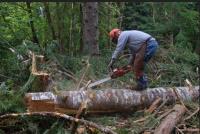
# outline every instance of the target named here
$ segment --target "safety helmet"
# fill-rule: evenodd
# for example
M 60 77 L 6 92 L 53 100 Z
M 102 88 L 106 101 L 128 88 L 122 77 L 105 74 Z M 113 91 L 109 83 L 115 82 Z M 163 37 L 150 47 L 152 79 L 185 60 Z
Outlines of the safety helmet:
M 112 38 L 112 39 L 117 37 L 119 32 L 122 30 L 116 28 L 114 29 L 112 29 L 109 34 L 110 38 Z

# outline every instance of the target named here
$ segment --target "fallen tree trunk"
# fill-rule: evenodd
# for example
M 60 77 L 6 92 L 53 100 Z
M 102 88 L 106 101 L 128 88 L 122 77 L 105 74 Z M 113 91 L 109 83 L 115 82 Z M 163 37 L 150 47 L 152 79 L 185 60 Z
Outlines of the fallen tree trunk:
M 49 92 L 27 93 L 25 96 L 26 103 L 29 111 L 31 112 L 48 111 L 65 113 L 72 114 L 76 113 L 80 106 L 83 101 L 88 100 L 87 109 L 88 113 L 114 112 L 118 112 L 133 111 L 143 109 L 149 106 L 159 97 L 163 100 L 162 101 L 167 99 L 167 103 L 174 103 L 177 99 L 181 98 L 183 100 L 197 100 L 199 97 L 199 85 L 190 90 L 186 87 L 177 87 L 173 89 L 171 88 L 154 88 L 139 92 L 140 91 L 134 91 L 127 89 L 116 89 L 94 90 L 85 90 L 63 91 L 58 94 L 54 94 L 51 92 Z M 179 97 L 178 97 L 174 91 L 175 89 Z
M 178 105 L 178 104 L 174 106 L 173 110 L 161 123 L 155 130 L 154 134 L 171 134 L 171 133 L 176 125 L 180 120 L 182 116 L 183 116 L 186 111 L 185 107 L 181 105 Z

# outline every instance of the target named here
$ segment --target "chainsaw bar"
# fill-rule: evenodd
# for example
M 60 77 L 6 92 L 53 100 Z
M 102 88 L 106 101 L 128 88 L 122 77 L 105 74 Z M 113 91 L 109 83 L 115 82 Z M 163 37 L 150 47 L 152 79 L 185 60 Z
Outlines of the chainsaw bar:
M 91 88 L 103 83 L 112 79 L 109 75 L 108 77 L 102 79 L 94 82 L 88 85 L 87 87 Z M 80 88 L 83 89 L 85 87 Z
M 107 77 L 92 83 L 87 86 L 90 88 L 91 88 L 105 82 L 111 80 L 111 79 L 110 75 L 109 77 Z
M 120 77 L 129 72 L 130 70 L 131 72 L 131 67 L 125 66 L 124 66 L 120 68 L 115 68 L 111 74 L 109 74 L 111 75 L 107 77 L 92 83 L 87 86 L 87 87 L 91 88 L 103 83 L 108 81 L 112 79 L 114 79 L 118 77 Z M 83 89 L 84 89 L 84 87 L 80 88 Z

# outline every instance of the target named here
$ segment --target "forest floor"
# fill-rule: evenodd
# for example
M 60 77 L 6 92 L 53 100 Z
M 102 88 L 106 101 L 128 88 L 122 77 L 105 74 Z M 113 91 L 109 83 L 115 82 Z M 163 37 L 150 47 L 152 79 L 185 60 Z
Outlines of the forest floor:
M 190 133 L 199 134 L 199 101 L 197 100 L 194 102 L 185 102 L 177 101 L 172 104 L 163 105 L 158 111 L 154 110 L 151 114 L 144 109 L 139 111 L 127 113 L 99 114 L 87 114 L 83 117 L 85 119 L 107 127 L 119 134 L 130 134 L 149 133 L 153 133 L 154 130 L 170 112 L 176 104 L 184 105 L 188 110 L 181 119 L 181 121 L 176 125 L 173 133 L 181 134 Z M 107 64 L 111 52 L 104 52 L 104 57 L 94 58 L 89 59 L 86 57 L 72 57 L 70 58 L 63 55 L 51 55 L 49 59 L 37 66 L 39 71 L 43 71 L 50 74 L 50 83 L 47 88 L 46 91 L 56 92 L 62 90 L 77 90 L 84 85 L 79 84 L 81 81 L 86 83 L 90 80 L 95 81 L 105 77 L 108 75 Z M 171 50 L 165 51 L 165 48 L 160 48 L 159 52 L 150 62 L 146 68 L 147 74 L 149 77 L 149 87 L 163 87 L 184 86 L 185 79 L 188 79 L 195 87 L 198 83 L 197 61 L 197 56 L 189 52 L 181 53 L 176 51 L 183 51 L 172 47 Z M 36 117 L 28 118 L 23 117 L 20 119 L 15 119 L 1 120 L 0 123 L 0 133 L 39 133 L 70 133 L 65 121 L 58 119 L 54 119 L 46 117 L 34 118 Z M 102 84 L 95 89 L 99 90 L 112 87 L 113 88 L 123 88 L 128 85 L 135 85 L 134 74 L 130 73 L 122 77 Z M 27 108 L 23 106 L 22 102 L 23 102 L 22 98 L 15 98 L 14 92 L 10 92 L 6 99 L 12 98 L 14 103 L 19 103 L 17 104 L 12 104 L 3 100 L 0 106 L 4 108 L 0 110 L 3 111 L 1 115 L 8 112 L 10 113 L 14 111 L 16 112 L 18 108 L 23 112 Z M 32 84 L 29 80 L 23 87 L 28 88 L 24 91 L 32 92 L 36 92 L 36 90 L 27 85 Z M 127 60 L 125 59 L 121 59 L 117 66 L 126 64 Z M 97 133 L 95 129 L 87 128 L 90 133 Z M 78 129 L 83 132 L 84 128 L 80 125 Z M 2 95 L 2 99 L 6 97 Z
M 190 133 L 199 134 L 199 111 L 197 112 L 199 108 L 199 102 L 197 99 L 196 102 L 184 102 L 184 104 L 179 101 L 174 102 L 174 103 L 162 106 L 159 111 L 155 110 L 151 113 L 146 112 L 147 108 L 139 111 L 127 113 L 99 114 L 101 115 L 95 114 L 91 115 L 85 115 L 84 119 L 88 120 L 107 127 L 111 129 L 119 134 L 133 134 L 146 133 L 148 132 L 153 134 L 154 130 L 169 113 L 173 108 L 177 104 L 184 105 L 189 111 L 185 113 L 180 122 L 176 125 L 173 133 L 180 134 L 184 133 L 185 134 L 192 134 Z M 129 73 L 123 78 L 119 78 L 102 84 L 97 87 L 96 90 L 106 89 L 111 87 L 114 88 L 123 88 L 128 85 L 135 85 L 133 73 Z M 77 89 L 77 84 L 72 82 L 69 83 L 66 79 L 63 79 L 67 76 L 64 74 L 54 72 L 54 82 L 58 88 L 55 89 L 63 89 L 68 90 Z M 93 81 L 98 80 L 95 76 L 93 68 L 91 69 L 85 64 L 84 68 L 81 69 L 79 73 L 73 77 L 81 79 L 86 82 L 92 79 Z M 162 73 L 154 75 L 154 76 L 150 74 L 150 80 L 161 86 L 164 82 L 160 81 L 158 82 L 159 77 L 163 77 L 161 75 L 165 75 L 163 70 Z M 151 69 L 156 67 L 152 65 L 158 64 L 154 59 L 150 62 L 149 67 Z M 106 77 L 106 73 L 104 74 L 100 73 L 103 75 L 99 79 L 101 78 Z M 84 128 L 83 126 L 79 126 L 79 129 Z M 190 117 L 192 113 L 196 113 L 194 115 Z M 124 61 L 118 64 L 123 64 Z M 166 82 L 163 86 L 167 85 Z M 189 117 L 190 119 L 184 120 Z M 151 86 L 154 87 L 153 83 Z M 55 67 L 50 67 L 55 69 Z M 155 69 L 159 70 L 158 68 Z M 95 70 L 98 71 L 100 70 Z

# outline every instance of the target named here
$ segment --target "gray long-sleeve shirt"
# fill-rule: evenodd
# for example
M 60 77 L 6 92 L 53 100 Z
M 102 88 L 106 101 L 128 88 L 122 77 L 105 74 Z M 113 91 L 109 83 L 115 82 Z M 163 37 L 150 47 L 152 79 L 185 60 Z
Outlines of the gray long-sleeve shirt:
M 115 50 L 112 55 L 113 56 L 111 57 L 116 59 L 121 52 L 122 52 L 126 45 L 127 45 L 131 54 L 134 54 L 146 40 L 150 37 L 152 36 L 144 32 L 136 30 L 130 30 L 128 31 L 122 31 L 120 35 L 119 36 L 117 45 Z

